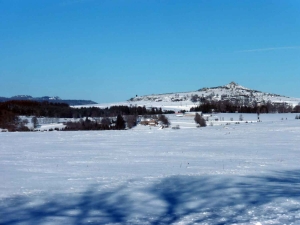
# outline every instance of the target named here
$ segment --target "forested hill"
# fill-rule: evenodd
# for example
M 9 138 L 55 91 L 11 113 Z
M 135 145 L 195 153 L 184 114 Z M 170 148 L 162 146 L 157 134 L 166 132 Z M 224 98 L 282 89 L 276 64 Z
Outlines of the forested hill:
M 72 106 L 75 105 L 84 105 L 93 104 L 97 104 L 96 102 L 89 100 L 64 100 L 57 96 L 53 97 L 46 96 L 40 97 L 33 97 L 29 95 L 16 95 L 18 96 L 8 97 L 10 98 L 4 97 L 0 97 L 0 102 L 4 102 L 14 100 L 28 100 L 33 101 L 42 102 L 46 101 L 52 103 L 64 103 Z

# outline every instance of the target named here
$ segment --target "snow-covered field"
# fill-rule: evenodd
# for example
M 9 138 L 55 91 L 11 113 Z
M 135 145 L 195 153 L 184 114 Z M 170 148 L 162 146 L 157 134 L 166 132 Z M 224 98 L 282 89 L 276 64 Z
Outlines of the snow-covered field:
M 288 114 L 261 115 L 261 123 L 248 123 L 175 130 L 171 129 L 159 129 L 139 126 L 132 130 L 122 131 L 55 132 L 0 133 L 0 224 L 10 225 L 17 224 L 128 224 L 300 224 L 300 150 L 299 146 L 300 136 L 300 120 L 295 120 L 295 115 Z M 238 118 L 239 114 L 217 114 L 225 119 L 229 116 Z M 188 121 L 173 118 L 173 123 L 190 123 L 193 118 Z M 256 115 L 244 115 L 244 120 L 255 120 Z M 181 128 L 190 128 L 189 124 Z

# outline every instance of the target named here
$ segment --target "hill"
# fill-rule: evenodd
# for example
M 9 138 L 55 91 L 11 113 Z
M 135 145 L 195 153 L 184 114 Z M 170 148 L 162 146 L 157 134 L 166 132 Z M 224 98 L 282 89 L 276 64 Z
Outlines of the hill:
M 89 100 L 64 100 L 57 96 L 52 97 L 48 96 L 38 97 L 33 97 L 29 95 L 16 95 L 18 96 L 13 96 L 8 98 L 6 97 L 0 97 L 0 102 L 4 102 L 12 100 L 28 100 L 42 102 L 46 101 L 52 103 L 64 103 L 70 105 L 82 105 L 93 104 L 97 104 L 96 102 Z
M 286 104 L 294 107 L 299 104 L 300 98 L 293 98 L 284 96 L 277 94 L 269 93 L 250 89 L 240 85 L 234 82 L 229 83 L 229 84 L 222 86 L 207 88 L 202 88 L 196 91 L 188 92 L 171 93 L 163 94 L 157 94 L 141 96 L 137 96 L 132 98 L 128 100 L 129 103 L 136 104 L 144 103 L 146 106 L 150 103 L 154 105 L 166 105 L 170 104 L 173 105 L 190 107 L 196 104 L 197 105 L 201 102 L 210 101 L 225 101 L 242 106 L 253 106 L 259 103 L 262 104 Z

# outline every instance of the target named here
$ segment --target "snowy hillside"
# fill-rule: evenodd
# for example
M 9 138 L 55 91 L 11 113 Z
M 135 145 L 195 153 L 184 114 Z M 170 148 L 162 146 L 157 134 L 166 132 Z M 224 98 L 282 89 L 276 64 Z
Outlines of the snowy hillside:
M 156 107 L 161 108 L 164 110 L 172 110 L 176 111 L 185 110 L 189 111 L 190 108 L 198 106 L 201 100 L 214 101 L 228 101 L 232 103 L 237 104 L 241 106 L 252 106 L 258 103 L 264 104 L 271 103 L 274 105 L 278 104 L 282 104 L 293 107 L 297 106 L 300 102 L 300 98 L 294 98 L 283 96 L 276 94 L 267 93 L 255 90 L 250 89 L 237 84 L 233 82 L 223 86 L 208 88 L 202 88 L 197 91 L 189 92 L 185 92 L 162 94 L 157 94 L 133 97 L 127 101 L 122 102 L 118 102 L 103 104 L 85 105 L 84 107 L 97 107 L 104 108 L 113 106 L 117 105 L 138 106 L 146 106 L 147 108 Z M 74 106 L 77 107 L 81 107 L 83 106 Z
M 0 133 L 0 213 L 0 224 L 6 225 L 95 224 L 168 225 L 217 224 L 232 225 L 300 224 L 300 183 L 299 144 L 300 120 L 295 120 L 294 115 L 290 114 L 263 114 L 263 122 L 223 126 L 211 126 L 201 129 L 134 129 L 126 131 L 46 132 L 28 132 Z
M 290 104 L 294 106 L 299 104 L 300 98 L 292 98 L 279 95 L 275 94 L 267 93 L 255 90 L 250 89 L 242 86 L 234 82 L 228 84 L 223 86 L 208 88 L 203 88 L 197 91 L 179 93 L 163 94 L 140 96 L 132 98 L 128 101 L 135 103 L 144 102 L 159 102 L 163 103 L 174 102 L 178 102 L 178 105 L 189 105 L 200 100 L 200 98 L 204 98 L 207 100 L 217 100 L 215 101 L 224 100 L 228 100 L 233 102 L 240 101 L 242 105 L 247 105 L 251 104 L 255 102 L 261 102 L 266 103 L 269 101 L 273 103 L 285 103 Z

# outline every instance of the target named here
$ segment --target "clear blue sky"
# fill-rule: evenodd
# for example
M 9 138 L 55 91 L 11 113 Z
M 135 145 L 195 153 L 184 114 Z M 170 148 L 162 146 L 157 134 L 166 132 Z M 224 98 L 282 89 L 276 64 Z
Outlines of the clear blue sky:
M 250 88 L 300 98 L 300 1 L 296 0 L 174 0 L 0 0 L 0 96 L 8 97 L 19 94 L 27 94 L 35 97 L 56 95 L 66 99 L 90 99 L 100 103 L 122 101 L 138 95 L 196 90 L 200 88 L 223 85 L 233 81 Z

